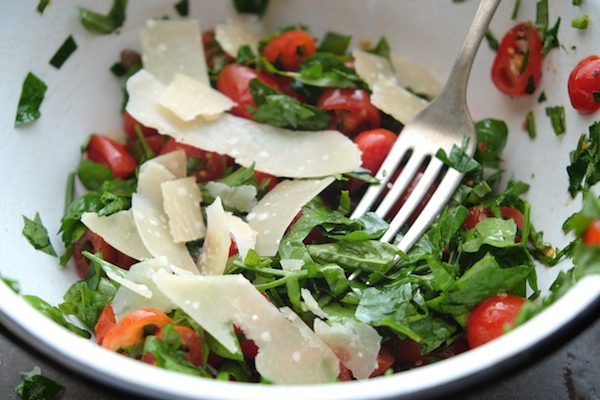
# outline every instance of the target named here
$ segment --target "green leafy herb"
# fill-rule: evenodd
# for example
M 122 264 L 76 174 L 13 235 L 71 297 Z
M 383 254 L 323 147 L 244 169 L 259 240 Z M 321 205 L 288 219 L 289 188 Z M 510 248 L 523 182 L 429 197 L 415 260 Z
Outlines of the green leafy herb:
M 542 103 L 546 101 L 547 101 L 547 97 L 545 91 L 542 91 L 539 96 L 538 99 L 538 103 Z
M 31 372 L 20 372 L 23 379 L 21 383 L 16 387 L 14 388 L 14 392 L 20 396 L 22 400 L 51 400 L 56 399 L 59 394 L 65 390 L 65 387 L 54 381 L 42 375 L 39 367 L 35 367 Z
M 327 32 L 318 47 L 316 52 L 325 52 L 332 53 L 338 55 L 344 55 L 347 50 L 352 37 L 348 35 L 342 35 L 337 33 L 331 32 Z
M 51 59 L 50 64 L 57 68 L 57 69 L 61 67 L 64 63 L 71 55 L 77 48 L 77 45 L 71 34 L 70 34 Z
M 0 279 L 17 294 L 19 294 L 21 289 L 20 284 L 17 280 L 6 277 L 5 277 L 0 274 Z
M 542 52 L 544 56 L 552 49 L 560 46 L 558 38 L 558 32 L 561 20 L 560 17 L 552 28 L 548 29 L 549 25 L 549 15 L 548 0 L 540 0 L 536 5 L 536 20 L 535 25 L 543 44 Z
M 57 308 L 50 305 L 50 304 L 38 297 L 33 295 L 23 295 L 22 298 L 33 307 L 40 312 L 60 325 L 64 327 L 74 333 L 82 337 L 87 339 L 91 338 L 91 334 L 87 331 L 80 328 L 72 324 L 66 320 L 61 311 Z
M 453 168 L 462 173 L 466 173 L 480 168 L 480 164 L 465 152 L 469 142 L 469 137 L 464 137 L 463 140 L 462 147 L 455 146 L 454 144 L 449 155 L 446 155 L 445 151 L 441 149 L 436 153 L 436 157 L 452 168 Z
M 266 11 L 269 4 L 269 0 L 233 0 L 233 2 L 237 12 L 241 14 L 254 14 L 259 16 L 263 16 Z
M 517 19 L 520 8 L 521 2 L 521 0 L 515 0 L 515 2 L 512 14 L 511 15 L 511 19 L 513 20 Z
M 526 116 L 525 125 L 527 131 L 530 138 L 533 139 L 535 138 L 537 134 L 534 115 L 532 111 L 529 111 Z
M 390 47 L 388 42 L 385 36 L 382 36 L 375 47 L 370 49 L 366 50 L 366 52 L 380 56 L 386 58 L 391 64 L 390 53 Z
M 255 63 L 257 58 L 250 46 L 246 45 L 242 45 L 238 50 L 236 61 L 237 64 L 245 65 L 249 65 L 250 64 Z
M 37 11 L 43 14 L 43 13 L 50 2 L 50 0 L 40 0 L 37 7 Z
M 497 51 L 499 44 L 498 40 L 495 37 L 490 29 L 487 29 L 485 33 L 485 37 L 489 46 L 491 50 Z
M 177 3 L 176 3 L 174 7 L 180 16 L 184 17 L 189 15 L 189 0 L 181 0 Z
M 50 241 L 47 230 L 44 226 L 38 213 L 37 212 L 33 220 L 23 216 L 24 222 L 24 227 L 22 232 L 25 237 L 34 248 L 50 255 L 55 256 L 57 255 Z
M 29 72 L 24 81 L 16 115 L 15 126 L 31 122 L 41 117 L 39 109 L 44 98 L 47 87 L 45 83 L 31 72 Z
M 79 8 L 80 19 L 82 24 L 90 33 L 100 35 L 113 33 L 117 29 L 122 26 L 126 18 L 126 14 L 127 0 L 113 0 L 113 5 L 108 14 L 104 15 L 98 13 L 82 7 Z
M 89 190 L 98 190 L 104 182 L 114 179 L 113 173 L 109 167 L 92 161 L 88 159 L 82 159 L 78 167 L 77 174 L 84 186 Z
M 534 79 L 533 75 L 530 75 L 528 78 L 527 84 L 525 88 L 525 93 L 529 95 L 533 94 L 535 92 L 536 88 Z
M 569 176 L 569 192 L 573 198 L 579 191 L 587 191 L 596 183 L 600 180 L 600 122 L 596 122 L 590 126 L 588 135 L 582 134 L 578 142 L 576 149 L 570 153 L 570 164 L 567 168 L 567 172 Z
M 557 48 L 561 45 L 558 39 L 558 33 L 560 25 L 561 20 L 559 16 L 556 23 L 551 29 L 547 30 L 544 36 L 542 52 L 545 56 L 552 48 Z
M 180 341 L 174 342 L 173 338 L 171 341 L 166 343 L 162 341 L 157 337 L 153 335 L 148 335 L 145 341 L 143 351 L 145 353 L 151 353 L 154 357 L 158 366 L 170 370 L 189 375 L 209 377 L 209 374 L 193 364 L 189 361 L 185 360 L 183 356 L 183 351 L 179 350 L 180 345 L 181 347 Z M 178 338 L 178 337 L 174 332 L 173 334 Z
M 585 15 L 580 18 L 574 19 L 571 21 L 571 25 L 573 28 L 580 29 L 582 30 L 587 29 L 589 22 L 589 15 Z
M 583 0 L 572 0 L 572 4 L 578 6 L 582 4 L 583 2 Z
M 550 117 L 551 123 L 554 133 L 558 136 L 564 134 L 566 131 L 565 114 L 565 110 L 563 106 L 555 106 L 553 107 L 548 107 L 545 109 L 547 117 Z

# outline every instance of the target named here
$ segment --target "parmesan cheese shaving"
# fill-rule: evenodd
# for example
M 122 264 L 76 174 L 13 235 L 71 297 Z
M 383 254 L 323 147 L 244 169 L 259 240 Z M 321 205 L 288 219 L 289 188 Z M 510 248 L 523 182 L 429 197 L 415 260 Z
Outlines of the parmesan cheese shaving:
M 142 57 L 144 68 L 165 84 L 169 84 L 177 73 L 182 73 L 208 85 L 210 84 L 205 59 L 204 50 L 202 44 L 200 26 L 198 20 L 149 20 L 141 31 L 140 37 L 141 41 Z
M 364 323 L 351 319 L 345 320 L 341 323 L 336 322 L 328 324 L 318 319 L 314 320 L 314 329 L 316 334 L 333 350 L 340 360 L 342 364 L 352 371 L 354 377 L 360 380 L 368 379 L 372 373 L 378 366 L 377 359 L 381 345 L 381 337 L 373 327 Z
M 328 317 L 328 316 L 320 307 L 318 303 L 309 290 L 305 288 L 301 288 L 301 296 L 307 308 L 311 312 L 316 316 L 324 319 Z
M 353 51 L 352 55 L 354 59 L 354 66 L 357 74 L 366 82 L 371 89 L 381 76 L 382 77 L 395 80 L 396 77 L 392 66 L 386 58 L 357 49 Z
M 256 244 L 256 232 L 244 221 L 239 217 L 230 213 L 226 213 L 227 223 L 229 230 L 235 241 L 241 260 L 245 259 L 250 249 L 254 249 Z
M 108 278 L 131 291 L 132 291 L 145 298 L 152 298 L 152 293 L 146 285 L 140 284 L 135 283 L 127 279 L 122 277 L 118 274 L 111 271 L 105 271 Z
M 229 251 L 231 244 L 231 239 L 228 221 L 227 217 L 222 205 L 220 198 L 217 198 L 210 206 L 206 207 L 207 223 L 207 229 L 202 254 L 199 260 L 200 271 L 202 275 L 223 275 L 229 255 Z
M 190 121 L 199 116 L 206 120 L 214 119 L 224 112 L 229 110 L 236 104 L 227 97 L 207 84 L 183 74 L 177 73 L 171 82 L 158 100 L 159 104 L 172 112 L 183 121 Z
M 286 180 L 279 183 L 263 197 L 247 216 L 247 220 L 251 228 L 257 232 L 256 250 L 259 255 L 267 257 L 273 256 L 277 253 L 280 241 L 287 228 L 304 205 L 335 180 L 331 176 L 320 180 L 304 180 L 298 181 Z
M 251 210 L 257 203 L 256 197 L 257 193 L 256 187 L 252 185 L 230 186 L 221 182 L 210 181 L 206 185 L 206 189 L 215 197 L 220 197 L 224 205 L 235 208 L 240 211 L 247 212 Z
M 159 258 L 148 259 L 143 262 L 132 265 L 125 277 L 125 279 L 120 280 L 129 284 L 122 284 L 118 290 L 111 304 L 113 308 L 117 322 L 124 316 L 135 310 L 148 307 L 157 309 L 164 312 L 168 312 L 175 308 L 174 304 L 157 288 L 153 280 L 154 274 L 170 274 L 170 265 L 165 257 L 157 257 Z M 144 287 L 149 296 L 135 289 L 137 287 Z
M 301 270 L 304 264 L 304 260 L 298 259 L 280 259 L 280 264 L 283 270 L 290 272 L 296 272 Z
M 242 275 L 183 277 L 172 275 L 155 275 L 154 279 L 159 289 L 226 348 L 233 353 L 238 351 L 231 327 L 233 323 L 242 330 L 247 338 L 254 341 L 259 349 L 255 362 L 257 370 L 262 376 L 276 384 L 316 384 L 333 382 L 339 373 L 339 360 L 331 350 L 294 314 L 289 309 L 286 316 L 271 303 Z
M 230 18 L 224 23 L 217 24 L 215 27 L 215 39 L 219 44 L 226 54 L 230 55 L 231 57 L 236 58 L 240 47 L 246 45 L 250 47 L 254 54 L 258 54 L 258 45 L 261 35 L 259 34 L 246 24 L 240 18 Z
M 187 161 L 185 152 L 182 148 L 156 157 L 151 160 L 154 163 L 160 164 L 169 170 L 173 175 L 174 179 L 183 178 L 187 176 Z
M 161 184 L 176 178 L 164 165 L 151 160 L 141 165 L 138 181 L 137 192 L 132 195 L 132 211 L 135 223 L 141 238 L 149 252 L 155 257 L 165 256 L 170 263 L 187 270 L 198 273 L 198 270 L 184 243 L 174 243 L 168 224 L 168 219 L 163 207 L 164 200 L 162 195 Z
M 360 151 L 356 145 L 347 137 L 339 132 L 330 130 L 313 132 L 287 130 L 273 127 L 228 114 L 225 114 L 213 121 L 196 121 L 184 122 L 158 104 L 157 100 L 165 90 L 165 86 L 147 71 L 141 70 L 127 81 L 127 89 L 130 96 L 127 106 L 127 111 L 142 124 L 156 129 L 162 134 L 170 135 L 178 141 L 201 149 L 231 156 L 239 164 L 245 167 L 255 164 L 255 169 L 276 176 L 298 178 L 327 176 L 353 171 L 361 165 Z
M 96 213 L 92 212 L 87 212 L 83 214 L 81 219 L 82 223 L 92 231 L 101 237 L 110 245 L 119 251 L 137 260 L 141 260 L 152 257 L 152 255 L 145 246 L 138 232 L 131 210 L 123 210 L 107 216 L 100 216 Z
M 171 234 L 175 243 L 197 240 L 205 236 L 206 228 L 202 216 L 200 205 L 202 198 L 195 177 L 188 177 L 175 180 L 163 182 L 161 186 L 165 213 L 167 214 Z
M 391 59 L 394 71 L 400 85 L 404 87 L 410 87 L 415 92 L 425 94 L 432 98 L 436 96 L 440 93 L 442 86 L 430 72 L 422 66 L 412 62 L 402 57 L 392 55 Z

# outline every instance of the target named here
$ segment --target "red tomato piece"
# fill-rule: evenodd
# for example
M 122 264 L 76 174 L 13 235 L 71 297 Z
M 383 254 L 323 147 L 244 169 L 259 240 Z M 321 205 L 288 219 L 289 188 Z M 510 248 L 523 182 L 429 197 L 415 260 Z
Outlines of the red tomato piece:
M 231 162 L 231 158 L 213 152 L 209 152 L 192 146 L 177 142 L 174 138 L 170 138 L 162 148 L 160 155 L 166 154 L 180 149 L 184 150 L 187 156 L 198 158 L 200 161 L 198 169 L 190 174 L 196 177 L 197 182 L 206 182 L 219 179 L 223 177 L 226 168 Z
M 257 71 L 249 67 L 237 64 L 229 64 L 222 68 L 218 75 L 216 86 L 217 90 L 224 94 L 237 104 L 229 111 L 234 115 L 249 119 L 253 119 L 252 113 L 247 110 L 246 106 L 250 106 L 256 109 L 256 105 L 249 90 L 249 83 L 252 79 L 256 78 L 278 91 L 282 91 L 276 81 L 268 76 Z
M 596 245 L 600 244 L 600 218 L 595 218 L 597 219 L 592 220 L 588 226 L 584 234 L 583 240 L 586 245 Z
M 542 48 L 543 46 L 540 37 L 534 24 L 528 22 L 521 23 L 509 30 L 503 38 L 498 48 L 491 72 L 493 81 L 496 87 L 503 93 L 509 96 L 520 96 L 532 94 L 538 86 L 541 78 L 543 57 Z
M 197 366 L 201 366 L 204 362 L 203 355 L 203 347 L 198 333 L 193 329 L 187 326 L 181 325 L 174 325 L 173 327 L 176 333 L 180 338 L 182 349 L 184 349 L 184 359 L 192 363 Z M 149 352 L 144 354 L 143 359 L 144 362 L 155 365 L 156 363 L 156 359 L 152 353 Z M 161 328 L 156 335 L 159 339 L 163 339 L 164 328 Z
M 349 136 L 353 136 L 363 131 L 371 129 L 379 128 L 381 123 L 381 116 L 380 111 L 371 104 L 369 93 L 362 89 L 339 89 L 329 88 L 324 91 L 317 101 L 316 107 L 329 111 L 332 117 L 328 126 L 329 129 L 336 129 Z
M 397 363 L 407 366 L 421 366 L 424 362 L 424 357 L 421 353 L 421 348 L 419 343 L 411 339 L 397 341 L 395 349 L 395 358 Z
M 384 344 L 381 348 L 377 358 L 377 362 L 378 364 L 374 371 L 371 373 L 370 377 L 380 376 L 394 364 L 396 360 L 394 353 Z
M 207 64 L 210 69 L 214 68 L 216 64 L 227 64 L 235 62 L 235 59 L 224 52 L 220 45 L 215 38 L 215 34 L 214 30 L 207 30 L 202 35 L 202 41 L 204 48 L 205 57 Z
M 350 381 L 353 379 L 353 375 L 351 371 L 343 364 L 341 362 L 339 363 L 340 371 L 338 377 L 339 380 L 344 381 Z
M 277 185 L 278 181 L 277 177 L 274 176 L 270 174 L 255 170 L 254 172 L 253 170 L 254 177 L 256 181 L 259 186 L 265 183 L 267 188 L 269 191 L 271 190 Z
M 114 178 L 124 178 L 137 168 L 137 164 L 133 158 L 125 149 L 125 148 L 113 140 L 107 137 L 99 135 L 92 135 L 86 150 L 88 158 L 97 163 L 107 166 L 112 171 Z
M 371 171 L 372 177 L 377 172 L 391 149 L 397 138 L 396 134 L 386 129 L 380 128 L 372 130 L 363 131 L 354 138 L 354 142 L 358 147 L 361 152 L 362 167 Z M 350 179 L 348 183 L 348 188 L 351 194 L 356 192 L 359 188 L 363 186 L 365 182 L 355 179 Z
M 77 272 L 81 279 L 85 279 L 87 275 L 90 264 L 90 260 L 80 253 L 86 250 L 93 254 L 101 252 L 103 259 L 114 264 L 118 258 L 116 250 L 111 246 L 101 237 L 88 229 L 83 234 L 73 245 L 73 255 Z
M 568 92 L 572 106 L 580 113 L 585 115 L 590 114 L 600 109 L 600 57 L 596 55 L 592 55 L 580 61 L 570 74 L 568 82 Z
M 467 339 L 470 347 L 474 348 L 499 337 L 503 334 L 506 326 L 512 326 L 516 317 L 526 300 L 518 296 L 502 293 L 488 299 L 477 305 L 470 315 L 467 321 Z
M 114 311 L 110 302 L 102 311 L 95 326 L 94 331 L 96 338 L 98 344 L 101 345 L 106 334 L 106 333 L 116 325 L 116 321 Z
M 269 41 L 262 51 L 262 55 L 272 64 L 277 68 L 289 71 L 296 71 L 299 67 L 302 61 L 316 52 L 316 44 L 314 38 L 304 30 L 294 30 L 280 34 Z
M 152 308 L 142 308 L 134 311 L 124 317 L 113 327 L 106 333 L 101 346 L 113 351 L 123 350 L 130 346 L 135 344 L 144 338 L 148 326 L 152 326 L 159 330 L 168 324 L 172 323 L 172 319 L 162 312 Z
M 125 133 L 129 136 L 133 138 L 138 138 L 136 130 L 136 126 L 140 125 L 139 126 L 144 137 L 148 137 L 158 135 L 158 131 L 153 128 L 147 127 L 141 124 L 126 111 L 125 111 L 123 115 L 123 126 Z
M 240 347 L 244 356 L 245 360 L 254 360 L 259 351 L 258 347 L 253 340 L 248 340 L 244 335 L 242 330 L 238 327 L 234 325 L 234 330 L 238 337 L 242 336 L 239 340 Z

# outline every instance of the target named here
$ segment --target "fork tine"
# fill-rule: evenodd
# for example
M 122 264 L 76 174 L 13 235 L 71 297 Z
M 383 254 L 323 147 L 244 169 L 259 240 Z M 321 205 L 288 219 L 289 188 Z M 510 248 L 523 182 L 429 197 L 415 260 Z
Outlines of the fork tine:
M 442 161 L 434 157 L 433 156 L 416 186 L 398 212 L 393 218 L 387 231 L 384 235 L 381 240 L 389 242 L 393 241 L 394 238 L 400 229 L 417 208 L 419 204 L 434 183 L 444 165 Z M 432 198 L 427 204 L 431 203 Z

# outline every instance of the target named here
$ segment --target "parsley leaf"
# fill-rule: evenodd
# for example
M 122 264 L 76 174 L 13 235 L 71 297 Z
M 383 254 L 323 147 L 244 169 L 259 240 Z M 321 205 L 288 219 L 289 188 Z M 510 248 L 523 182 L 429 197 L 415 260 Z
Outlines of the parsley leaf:
M 53 256 L 57 255 L 50 241 L 47 229 L 43 225 L 39 213 L 37 212 L 33 220 L 31 220 L 23 215 L 24 222 L 25 224 L 22 232 L 31 245 L 36 249 Z
M 74 333 L 84 338 L 89 339 L 91 338 L 91 334 L 87 331 L 80 328 L 72 324 L 66 320 L 61 311 L 57 308 L 50 305 L 50 304 L 38 297 L 33 295 L 23 295 L 22 298 L 29 304 L 37 310 L 60 325 L 64 327 Z
M 181 0 L 177 3 L 176 3 L 174 7 L 180 16 L 188 16 L 189 14 L 189 0 Z
M 39 367 L 35 367 L 31 372 L 20 372 L 23 379 L 21 383 L 16 387 L 14 388 L 14 392 L 20 396 L 22 400 L 54 400 L 59 394 L 65 390 L 65 387 L 54 381 L 42 375 Z
M 24 81 L 16 115 L 15 126 L 31 122 L 37 119 L 41 116 L 39 109 L 44 98 L 47 87 L 45 83 L 31 72 L 29 72 Z
M 262 17 L 266 11 L 269 4 L 269 0 L 233 0 L 234 5 L 237 12 L 241 14 L 254 14 Z
M 82 7 L 79 8 L 80 19 L 82 24 L 90 33 L 98 35 L 109 34 L 113 32 L 123 25 L 126 18 L 125 11 L 126 13 L 127 0 L 113 0 L 113 6 L 106 16 Z
M 574 28 L 584 30 L 582 29 L 587 29 L 589 22 L 589 15 L 585 15 L 580 18 L 574 19 L 571 22 L 571 26 Z
M 60 68 L 73 52 L 77 49 L 77 45 L 72 36 L 73 35 L 69 35 L 51 59 L 49 63 L 58 69 Z
M 565 115 L 565 110 L 563 106 L 556 106 L 552 107 L 548 107 L 545 109 L 547 117 L 550 117 L 552 127 L 556 136 L 562 135 L 566 132 Z
M 440 148 L 436 154 L 436 157 L 452 168 L 453 168 L 462 173 L 466 173 L 480 168 L 480 164 L 476 160 L 469 156 L 465 151 L 469 141 L 469 137 L 464 137 L 461 148 L 455 145 L 454 144 L 449 155 L 446 155 L 445 151 Z
M 567 172 L 569 176 L 569 192 L 573 198 L 579 191 L 588 191 L 591 186 L 600 181 L 600 122 L 597 122 L 589 127 L 589 133 L 587 138 L 585 134 L 581 135 L 576 149 L 570 153 L 570 159 L 571 163 L 567 168 Z
M 50 2 L 50 0 L 40 0 L 37 7 L 37 11 L 43 14 L 43 13 Z
M 317 52 L 325 52 L 332 53 L 338 55 L 344 55 L 347 50 L 352 37 L 349 35 L 342 35 L 337 33 L 331 32 L 327 32 L 321 42 L 317 49 Z

